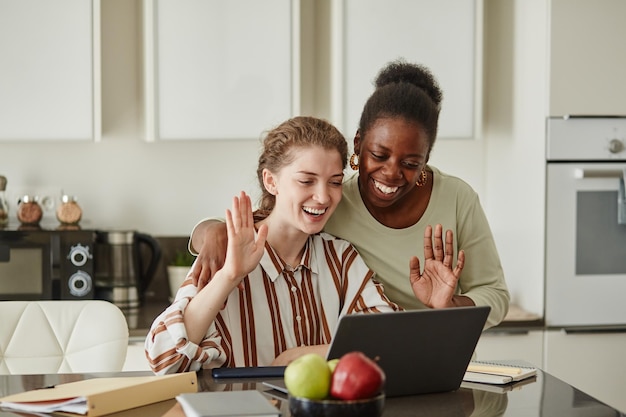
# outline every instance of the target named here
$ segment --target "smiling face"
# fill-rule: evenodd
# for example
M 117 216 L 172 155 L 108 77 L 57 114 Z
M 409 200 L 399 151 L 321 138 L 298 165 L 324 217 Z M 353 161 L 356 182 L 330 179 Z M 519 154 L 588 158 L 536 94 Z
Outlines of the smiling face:
M 356 136 L 354 143 L 354 148 L 359 158 L 359 187 L 364 202 L 370 212 L 383 210 L 389 207 L 400 205 L 409 196 L 417 192 L 416 184 L 428 160 L 429 142 L 426 134 L 419 124 L 409 122 L 403 118 L 380 118 L 362 137 Z
M 266 169 L 263 172 L 263 180 L 265 188 L 276 197 L 276 204 L 268 219 L 271 230 L 279 227 L 282 231 L 293 232 L 299 232 L 308 235 L 320 232 L 339 203 L 342 194 L 343 164 L 340 153 L 335 149 L 326 149 L 316 146 L 296 147 L 290 150 L 292 161 L 275 174 Z

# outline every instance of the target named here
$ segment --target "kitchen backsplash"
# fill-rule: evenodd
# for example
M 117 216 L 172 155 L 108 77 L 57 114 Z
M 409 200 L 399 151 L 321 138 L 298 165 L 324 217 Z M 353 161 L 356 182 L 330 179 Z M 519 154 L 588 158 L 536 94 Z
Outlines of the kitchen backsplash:
M 145 295 L 146 302 L 155 301 L 168 301 L 169 294 L 169 290 L 166 265 L 171 264 L 175 257 L 177 251 L 187 251 L 189 236 L 180 236 L 178 237 L 155 237 L 161 246 L 162 254 L 161 259 L 157 267 L 154 278 L 148 287 Z

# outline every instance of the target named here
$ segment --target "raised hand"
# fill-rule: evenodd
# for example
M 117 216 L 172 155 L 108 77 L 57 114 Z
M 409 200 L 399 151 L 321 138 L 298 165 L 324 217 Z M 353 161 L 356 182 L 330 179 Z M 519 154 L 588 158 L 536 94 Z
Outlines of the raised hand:
M 453 233 L 450 229 L 446 231 L 444 248 L 442 225 L 436 224 L 433 244 L 433 231 L 430 225 L 426 227 L 424 234 L 424 256 L 425 260 L 424 271 L 420 272 L 420 260 L 415 256 L 410 259 L 410 282 L 415 296 L 425 305 L 432 308 L 442 308 L 455 306 L 453 299 L 455 290 L 465 261 L 465 255 L 463 250 L 459 251 L 456 267 L 452 268 L 454 250 L 453 245 Z
M 264 252 L 264 247 L 267 234 L 267 225 L 260 225 L 255 241 L 255 234 L 254 223 L 250 198 L 246 193 L 241 192 L 239 197 L 234 197 L 233 200 L 232 210 L 226 210 L 226 221 L 228 240 L 228 245 L 226 257 L 222 270 L 223 274 L 238 284 L 243 278 L 257 266 Z

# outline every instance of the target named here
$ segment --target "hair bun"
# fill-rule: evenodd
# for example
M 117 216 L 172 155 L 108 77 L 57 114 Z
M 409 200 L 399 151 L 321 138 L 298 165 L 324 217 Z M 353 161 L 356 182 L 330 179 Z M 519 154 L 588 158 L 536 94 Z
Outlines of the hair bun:
M 375 80 L 375 86 L 377 89 L 389 84 L 398 83 L 409 83 L 423 90 L 438 107 L 441 103 L 443 94 L 435 78 L 429 69 L 423 65 L 407 62 L 403 59 L 398 59 L 387 64 L 378 74 Z

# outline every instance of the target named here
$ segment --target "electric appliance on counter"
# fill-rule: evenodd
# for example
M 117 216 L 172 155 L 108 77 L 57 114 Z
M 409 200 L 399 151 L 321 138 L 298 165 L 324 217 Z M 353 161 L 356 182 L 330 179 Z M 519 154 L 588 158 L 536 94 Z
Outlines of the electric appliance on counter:
M 60 228 L 56 225 L 52 227 L 38 226 L 9 225 L 0 229 L 0 300 L 94 299 L 94 267 L 93 250 L 96 233 L 92 230 L 81 230 L 77 227 L 73 228 Z
M 626 329 L 626 304 L 623 299 L 626 292 L 626 202 L 624 190 L 624 182 L 626 175 L 626 117 L 568 117 L 547 119 L 546 235 L 545 321 L 547 325 L 564 327 L 591 326 L 621 328 Z
M 133 231 L 110 231 L 96 230 L 95 257 L 95 278 L 96 298 L 110 301 L 117 305 L 126 315 L 130 320 L 140 307 L 143 300 L 146 289 L 154 277 L 158 263 L 161 257 L 161 249 L 158 241 L 149 235 Z

